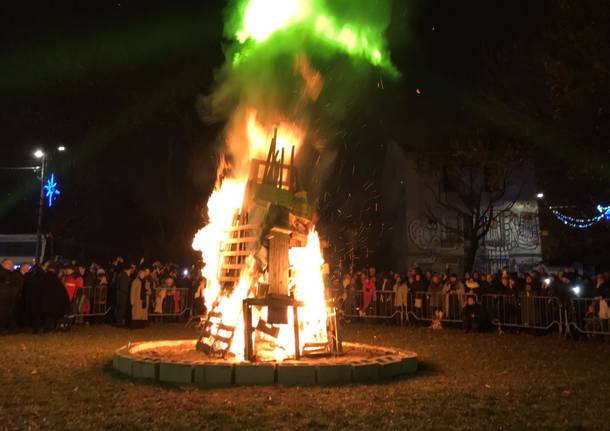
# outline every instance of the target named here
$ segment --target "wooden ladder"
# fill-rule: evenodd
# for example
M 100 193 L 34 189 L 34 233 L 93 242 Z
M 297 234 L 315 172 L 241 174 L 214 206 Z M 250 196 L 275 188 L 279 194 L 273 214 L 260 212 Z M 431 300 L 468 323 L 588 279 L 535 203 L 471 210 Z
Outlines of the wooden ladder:
M 248 256 L 254 253 L 258 247 L 261 225 L 247 224 L 247 215 L 241 217 L 236 213 L 233 219 L 232 227 L 228 229 L 229 237 L 221 246 L 222 250 L 219 255 L 221 260 L 218 276 L 222 294 L 227 295 L 231 294 L 239 282 L 242 270 L 246 267 Z M 220 302 L 217 298 L 208 314 L 201 335 L 197 344 L 198 349 L 211 356 L 220 356 L 225 358 L 231 346 L 236 327 L 223 323 L 223 317 L 220 308 Z M 242 311 L 242 305 L 240 301 L 236 306 Z

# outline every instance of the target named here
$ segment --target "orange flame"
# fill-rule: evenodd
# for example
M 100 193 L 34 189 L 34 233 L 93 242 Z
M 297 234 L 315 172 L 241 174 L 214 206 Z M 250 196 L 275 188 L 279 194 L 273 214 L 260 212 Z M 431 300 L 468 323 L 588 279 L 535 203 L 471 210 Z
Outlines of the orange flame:
M 215 304 L 222 317 L 222 323 L 235 328 L 230 350 L 239 361 L 244 358 L 244 317 L 242 313 L 242 301 L 253 295 L 259 280 L 253 251 L 247 259 L 238 281 L 230 292 L 223 291 L 219 278 L 224 248 L 229 239 L 229 230 L 242 208 L 247 182 L 244 169 L 232 172 L 239 178 L 224 178 L 214 191 L 207 202 L 209 223 L 196 234 L 193 243 L 193 248 L 201 252 L 205 263 L 202 274 L 208 281 L 203 294 L 208 310 Z M 321 268 L 323 261 L 317 232 L 310 232 L 306 247 L 294 247 L 289 250 L 289 261 L 294 275 L 291 284 L 296 299 L 304 302 L 304 306 L 298 308 L 300 349 L 308 342 L 321 343 L 327 342 L 326 319 L 327 314 Z M 265 159 L 274 132 L 258 122 L 256 110 L 251 109 L 247 113 L 241 126 L 233 131 L 239 136 L 245 131 L 248 145 L 248 153 L 242 155 L 241 164 L 253 158 Z M 279 336 L 275 339 L 264 334 L 257 334 L 260 340 L 267 340 L 267 350 L 256 351 L 260 358 L 280 361 L 295 356 L 294 345 L 293 314 L 290 308 L 288 314 L 288 324 L 280 326 Z M 276 150 L 284 149 L 288 156 L 294 145 L 296 154 L 304 139 L 304 132 L 294 123 L 283 121 L 276 123 L 277 133 Z M 253 307 L 253 327 L 259 319 L 266 319 L 266 309 L 258 310 Z
M 260 159 L 266 159 L 270 143 L 273 136 L 273 129 L 267 129 L 257 121 L 257 110 L 250 110 L 247 115 L 247 138 L 249 142 L 249 159 L 257 158 Z M 284 149 L 286 156 L 289 157 L 290 152 L 294 146 L 295 155 L 300 148 L 304 138 L 304 134 L 300 128 L 295 124 L 287 121 L 281 121 L 276 124 L 277 132 L 276 150 L 280 151 Z

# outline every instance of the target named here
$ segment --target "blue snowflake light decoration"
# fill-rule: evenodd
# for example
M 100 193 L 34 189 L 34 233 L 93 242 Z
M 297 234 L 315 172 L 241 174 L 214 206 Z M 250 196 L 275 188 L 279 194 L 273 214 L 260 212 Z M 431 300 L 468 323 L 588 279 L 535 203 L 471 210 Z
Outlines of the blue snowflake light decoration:
M 60 195 L 60 191 L 58 188 L 58 184 L 55 178 L 54 172 L 47 178 L 43 188 L 47 200 L 47 204 L 49 208 L 52 207 L 56 199 Z

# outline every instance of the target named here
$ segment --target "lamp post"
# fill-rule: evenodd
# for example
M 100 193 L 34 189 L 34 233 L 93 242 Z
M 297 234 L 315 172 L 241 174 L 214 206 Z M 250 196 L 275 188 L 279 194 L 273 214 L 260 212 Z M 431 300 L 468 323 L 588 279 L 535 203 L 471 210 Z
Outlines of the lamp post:
M 41 150 L 36 150 L 33 156 L 41 160 L 40 188 L 39 197 L 39 202 L 37 222 L 37 234 L 36 257 L 36 262 L 40 265 L 42 258 L 42 224 L 44 201 L 44 182 L 46 166 L 46 157 L 45 153 Z
M 47 155 L 42 149 L 37 149 L 33 154 L 35 158 L 40 159 L 41 163 L 40 170 L 40 185 L 39 202 L 37 222 L 37 234 L 36 257 L 37 264 L 40 264 L 43 258 L 42 241 L 42 226 L 43 216 L 45 197 L 44 193 L 46 168 L 47 162 Z M 58 152 L 62 152 L 66 151 L 66 147 L 62 145 L 56 148 Z

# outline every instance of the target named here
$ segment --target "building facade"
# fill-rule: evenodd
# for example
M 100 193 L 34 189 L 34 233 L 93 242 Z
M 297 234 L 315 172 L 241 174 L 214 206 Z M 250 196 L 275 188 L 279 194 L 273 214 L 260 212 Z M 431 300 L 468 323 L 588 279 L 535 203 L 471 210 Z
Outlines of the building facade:
M 434 194 L 430 188 L 429 179 L 418 169 L 416 154 L 407 153 L 395 143 L 390 143 L 387 147 L 383 184 L 382 202 L 384 219 L 390 233 L 384 237 L 384 246 L 389 248 L 393 267 L 402 270 L 415 265 L 425 270 L 441 271 L 448 267 L 457 272 L 463 271 L 465 259 L 465 240 L 453 228 L 464 222 L 457 214 L 438 205 Z M 479 246 L 475 260 L 475 269 L 487 272 L 507 268 L 512 271 L 527 270 L 540 263 L 542 259 L 535 177 L 532 163 L 526 163 L 515 170 L 513 184 L 506 195 L 510 200 L 494 202 L 494 213 L 499 214 Z M 434 208 L 437 217 L 434 221 L 430 216 L 430 208 Z

